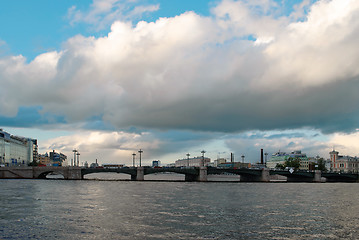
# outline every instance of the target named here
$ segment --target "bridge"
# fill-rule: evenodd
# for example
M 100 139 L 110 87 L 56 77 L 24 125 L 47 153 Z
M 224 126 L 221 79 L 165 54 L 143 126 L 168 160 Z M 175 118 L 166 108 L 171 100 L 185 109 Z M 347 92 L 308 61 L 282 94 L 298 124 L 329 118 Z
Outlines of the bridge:
M 104 173 L 108 172 L 129 174 L 132 181 L 143 181 L 145 175 L 157 173 L 171 172 L 185 175 L 185 181 L 195 181 L 206 182 L 208 175 L 222 174 L 226 173 L 240 175 L 240 182 L 270 182 L 272 175 L 279 175 L 287 177 L 287 182 L 359 182 L 359 175 L 354 173 L 335 173 L 331 172 L 327 173 L 319 171 L 291 171 L 281 170 L 259 169 L 254 169 L 242 168 L 238 169 L 232 168 L 225 168 L 205 167 L 185 168 L 167 167 L 161 168 L 139 167 L 107 168 L 92 168 L 70 167 L 0 167 L 0 179 L 44 179 L 48 174 L 55 173 L 63 175 L 64 179 L 69 180 L 83 180 L 85 175 L 93 173 Z

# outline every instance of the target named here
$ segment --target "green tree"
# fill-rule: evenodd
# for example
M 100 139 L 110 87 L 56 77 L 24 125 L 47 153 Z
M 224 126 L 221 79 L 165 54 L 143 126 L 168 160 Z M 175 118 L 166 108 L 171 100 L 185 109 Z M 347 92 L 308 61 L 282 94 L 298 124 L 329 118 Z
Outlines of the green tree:
M 295 158 L 289 157 L 285 162 L 284 167 L 294 168 L 295 170 L 299 169 L 300 165 L 300 160 L 299 158 Z
M 277 169 L 285 169 L 285 166 L 283 164 L 279 164 L 279 163 L 274 167 Z
M 315 168 L 318 170 L 322 170 L 320 171 L 326 172 L 327 170 L 325 166 L 325 160 L 322 158 L 321 158 L 317 160 L 317 164 L 315 164 L 319 166 Z

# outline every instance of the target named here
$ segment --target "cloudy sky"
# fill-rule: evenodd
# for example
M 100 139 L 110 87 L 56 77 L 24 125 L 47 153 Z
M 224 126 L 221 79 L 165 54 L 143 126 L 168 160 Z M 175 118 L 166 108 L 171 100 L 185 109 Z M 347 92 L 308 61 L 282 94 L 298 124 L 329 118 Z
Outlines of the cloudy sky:
M 244 154 L 245 160 L 254 163 L 260 159 L 260 148 L 267 152 L 301 150 L 311 156 L 319 155 L 326 158 L 333 147 L 342 154 L 356 156 L 359 152 L 359 106 L 359 0 L 295 0 L 291 1 L 273 0 L 218 0 L 214 1 L 196 0 L 52 0 L 14 0 L 0 2 L 0 127 L 9 133 L 39 139 L 40 152 L 55 150 L 67 154 L 71 160 L 74 147 L 81 152 L 80 161 L 94 162 L 96 158 L 102 163 L 132 163 L 132 153 L 142 148 L 145 165 L 156 159 L 168 164 L 188 153 L 197 157 L 204 148 L 209 158 L 228 157 L 232 151 L 239 162 Z

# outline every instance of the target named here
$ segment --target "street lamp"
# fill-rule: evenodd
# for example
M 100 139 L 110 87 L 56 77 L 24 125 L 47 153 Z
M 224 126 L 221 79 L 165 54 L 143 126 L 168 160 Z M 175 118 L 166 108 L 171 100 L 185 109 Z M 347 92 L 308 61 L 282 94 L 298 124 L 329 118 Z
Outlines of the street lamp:
M 140 149 L 138 152 L 140 153 L 140 168 L 141 166 L 141 156 L 143 152 L 144 151 Z
M 73 150 L 74 154 L 74 166 L 76 166 L 76 156 L 77 150 L 75 149 Z
M 188 153 L 186 154 L 187 158 L 187 167 L 189 167 L 189 159 L 190 153 Z
M 80 153 L 78 151 L 76 155 L 77 155 L 77 166 L 79 166 L 79 159 Z
M 202 155 L 202 161 L 201 166 L 204 166 L 204 154 L 207 152 L 204 150 L 201 151 Z
M 265 155 L 265 166 L 267 162 L 267 160 L 268 153 L 267 152 L 263 155 Z
M 132 154 L 133 158 L 133 167 L 135 167 L 135 159 L 136 153 L 134 153 Z

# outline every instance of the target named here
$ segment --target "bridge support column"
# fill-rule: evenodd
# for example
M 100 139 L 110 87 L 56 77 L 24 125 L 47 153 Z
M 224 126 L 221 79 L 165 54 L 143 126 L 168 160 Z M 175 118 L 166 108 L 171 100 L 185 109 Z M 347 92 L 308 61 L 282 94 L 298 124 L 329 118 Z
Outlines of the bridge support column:
M 137 173 L 136 180 L 139 181 L 144 181 L 144 167 L 138 167 L 137 169 Z
M 201 167 L 200 166 L 199 171 L 198 181 L 202 182 L 206 182 L 207 180 L 207 175 L 208 177 L 207 172 L 207 167 Z
M 314 175 L 313 182 L 320 183 L 321 181 L 321 171 L 319 170 L 315 170 Z
M 70 180 L 80 180 L 82 179 L 81 168 L 79 167 L 68 167 L 67 171 L 67 175 L 64 171 L 64 178 Z
M 260 181 L 263 182 L 269 182 L 270 180 L 270 173 L 269 169 L 265 168 L 263 168 L 262 171 L 261 177 Z

